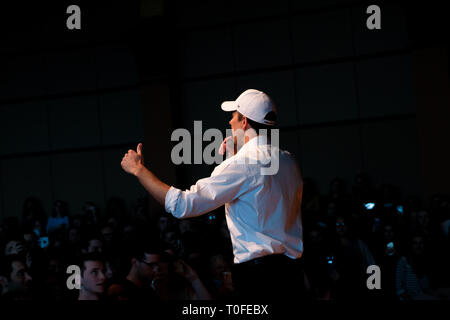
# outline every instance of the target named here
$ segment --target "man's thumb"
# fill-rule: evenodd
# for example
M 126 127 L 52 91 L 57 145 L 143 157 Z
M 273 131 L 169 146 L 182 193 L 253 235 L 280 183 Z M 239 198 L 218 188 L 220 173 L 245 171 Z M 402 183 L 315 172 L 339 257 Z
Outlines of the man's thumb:
M 139 143 L 137 147 L 137 154 L 141 156 L 142 154 L 142 143 Z

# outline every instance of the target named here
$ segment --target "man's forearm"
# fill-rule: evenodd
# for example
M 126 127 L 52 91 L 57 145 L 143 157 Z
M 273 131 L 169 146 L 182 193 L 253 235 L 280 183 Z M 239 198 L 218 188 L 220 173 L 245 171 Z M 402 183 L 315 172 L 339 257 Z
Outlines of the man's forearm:
M 149 170 L 143 165 L 141 165 L 134 174 L 138 179 L 143 186 L 151 195 L 154 198 L 162 205 L 165 206 L 165 198 L 168 191 L 170 187 L 159 179 Z

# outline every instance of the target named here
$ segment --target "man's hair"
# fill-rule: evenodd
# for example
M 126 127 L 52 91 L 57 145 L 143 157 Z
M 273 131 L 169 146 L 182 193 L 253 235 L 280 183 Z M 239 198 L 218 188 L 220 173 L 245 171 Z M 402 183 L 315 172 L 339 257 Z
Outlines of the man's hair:
M 138 238 L 134 244 L 133 247 L 131 254 L 131 258 L 135 258 L 138 260 L 145 260 L 145 254 L 156 254 L 160 255 L 163 251 L 163 246 L 160 239 L 157 237 L 138 237 Z
M 61 208 L 60 213 L 61 216 L 63 217 L 68 216 L 68 206 L 66 202 L 61 200 L 56 200 L 54 203 L 52 210 L 51 216 L 56 218 L 57 214 L 55 207 L 56 203 L 60 203 Z
M 90 232 L 92 233 L 83 234 L 79 235 L 81 236 L 81 248 L 86 250 L 89 248 L 91 240 L 98 240 L 103 243 L 103 236 L 98 232 Z
M 79 265 L 81 271 L 81 275 L 83 275 L 86 268 L 85 262 L 90 261 L 98 261 L 103 263 L 104 265 L 105 263 L 105 257 L 97 252 L 93 252 L 91 253 L 87 253 L 82 255 L 81 257 L 78 265 Z
M 266 129 L 269 133 L 271 129 L 275 129 L 275 126 L 267 125 L 256 122 L 246 117 L 248 122 L 253 129 L 259 134 L 259 130 Z M 272 121 L 276 121 L 277 117 L 275 112 L 271 111 L 272 112 L 267 113 L 265 117 L 263 118 L 266 120 Z M 238 121 L 242 121 L 244 117 L 245 116 L 238 112 Z

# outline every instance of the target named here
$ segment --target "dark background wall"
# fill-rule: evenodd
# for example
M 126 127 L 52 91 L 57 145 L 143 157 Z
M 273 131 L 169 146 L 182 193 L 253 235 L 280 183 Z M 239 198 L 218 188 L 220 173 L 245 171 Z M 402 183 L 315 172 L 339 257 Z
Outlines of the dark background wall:
M 155 1 L 145 0 L 119 3 L 78 1 L 82 12 L 82 30 L 70 31 L 65 28 L 67 2 L 49 6 L 34 3 L 25 10 L 18 5 L 2 12 L 2 42 L 0 49 L 0 217 L 19 216 L 23 200 L 30 195 L 39 196 L 48 212 L 54 200 L 61 199 L 68 201 L 72 213 L 77 213 L 86 200 L 94 201 L 102 209 L 110 196 L 122 196 L 131 210 L 145 192 L 132 177 L 122 172 L 120 162 L 123 153 L 143 140 L 147 164 L 160 176 L 180 187 L 187 187 L 197 179 L 209 175 L 212 168 L 205 165 L 175 166 L 168 161 L 171 148 L 170 132 L 179 126 L 192 130 L 194 120 L 202 120 L 204 130 L 210 127 L 224 129 L 228 127 L 228 116 L 219 109 L 223 100 L 235 99 L 246 88 L 265 90 L 278 105 L 282 147 L 296 154 L 304 176 L 315 180 L 321 192 L 326 193 L 331 179 L 340 176 L 349 188 L 357 172 L 367 172 L 375 184 L 391 183 L 399 187 L 405 195 L 429 196 L 432 192 L 446 192 L 449 188 L 437 182 L 447 174 L 441 172 L 446 162 L 429 174 L 434 161 L 429 157 L 438 146 L 426 148 L 433 142 L 430 133 L 435 118 L 440 119 L 448 99 L 448 48 L 445 43 L 446 35 L 439 27 L 439 7 L 426 10 L 403 1 L 372 2 L 335 0 L 319 1 Z M 366 29 L 366 7 L 377 3 L 381 8 L 382 30 Z M 428 95 L 436 96 L 432 83 L 440 84 L 438 97 L 433 105 L 440 111 L 424 122 Z M 422 12 L 430 23 L 417 27 L 418 15 Z M 448 129 L 443 129 L 439 137 L 448 136 Z M 426 72 L 432 78 L 422 81 Z M 431 65 L 421 69 L 425 60 Z
M 23 201 L 27 196 L 34 195 L 40 198 L 48 214 L 54 201 L 58 199 L 67 201 L 72 214 L 79 213 L 85 201 L 93 201 L 103 209 L 108 198 L 112 196 L 121 196 L 126 200 L 130 210 L 136 202 L 137 197 L 146 194 L 132 177 L 125 174 L 120 167 L 121 158 L 130 146 L 143 139 L 144 133 L 140 108 L 141 104 L 136 58 L 124 36 L 137 16 L 138 10 L 126 6 L 120 11 L 110 6 L 95 6 L 86 2 L 80 3 L 82 24 L 82 29 L 77 33 L 66 28 L 66 9 L 70 2 L 55 4 L 40 3 L 7 7 L 2 13 L 6 15 L 2 28 L 4 35 L 1 47 L 0 71 L 0 119 L 1 213 L 3 217 L 20 215 Z M 122 12 L 124 19 L 117 19 Z
M 226 118 L 220 116 L 218 108 L 221 101 L 234 98 L 246 88 L 259 88 L 272 96 L 279 108 L 282 146 L 297 156 L 304 175 L 314 178 L 322 192 L 328 191 L 328 182 L 337 175 L 350 184 L 357 172 L 363 170 L 370 172 L 376 183 L 398 183 L 407 193 L 422 193 L 417 159 L 418 159 L 417 131 L 412 84 L 412 70 L 411 53 L 405 50 L 409 43 L 405 12 L 400 4 L 387 4 L 382 7 L 382 30 L 374 31 L 366 29 L 367 7 L 340 2 L 268 1 L 250 1 L 240 5 L 215 5 L 214 9 L 197 7 L 183 8 L 182 21 L 184 37 L 182 48 L 182 77 L 184 96 L 182 109 L 185 113 L 183 125 L 188 126 L 196 119 L 206 118 L 207 126 L 220 127 Z M 207 174 L 207 167 L 189 167 L 191 180 Z M 221 24 L 213 17 L 210 22 L 205 11 L 220 15 Z

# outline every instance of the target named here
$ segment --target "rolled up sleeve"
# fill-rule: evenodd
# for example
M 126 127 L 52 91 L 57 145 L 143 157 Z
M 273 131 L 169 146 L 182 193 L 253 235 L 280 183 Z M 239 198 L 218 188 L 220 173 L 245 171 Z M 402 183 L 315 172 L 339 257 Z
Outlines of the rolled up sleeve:
M 165 208 L 166 212 L 170 213 L 175 212 L 177 202 L 180 195 L 182 191 L 180 189 L 174 188 L 172 185 L 166 194 L 165 201 Z
M 198 180 L 190 189 L 185 191 L 172 187 L 168 191 L 165 198 L 165 210 L 170 213 L 175 217 L 180 219 L 198 216 L 204 214 L 213 210 L 228 202 L 231 202 L 249 189 L 251 179 L 249 179 L 245 166 L 237 164 L 229 164 L 212 173 L 210 177 Z

